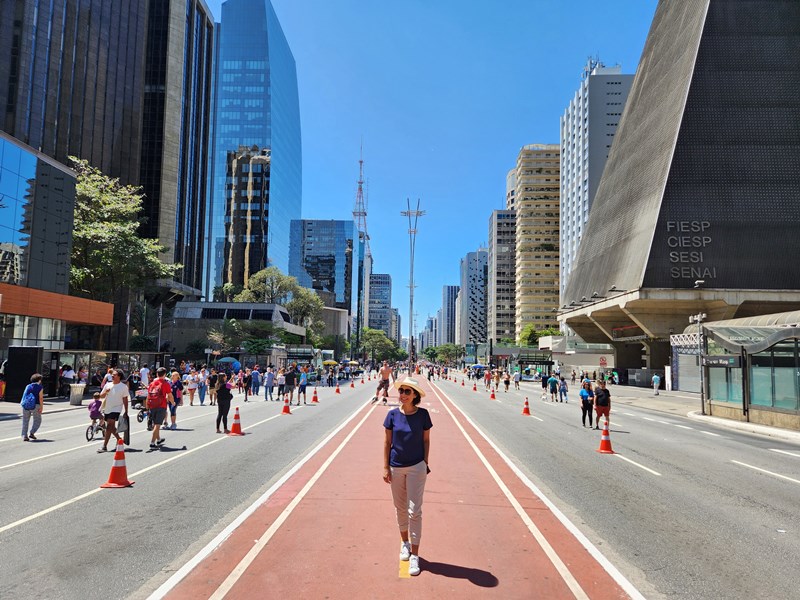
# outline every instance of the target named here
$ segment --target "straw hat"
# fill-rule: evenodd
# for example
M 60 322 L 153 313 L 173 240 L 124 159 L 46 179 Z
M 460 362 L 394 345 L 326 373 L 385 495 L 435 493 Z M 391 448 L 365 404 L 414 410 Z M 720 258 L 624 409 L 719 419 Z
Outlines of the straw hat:
M 425 393 L 418 382 L 411 378 L 407 378 L 401 381 L 395 381 L 394 387 L 398 389 L 402 386 L 414 389 L 415 391 L 419 393 L 420 397 L 424 397 Z

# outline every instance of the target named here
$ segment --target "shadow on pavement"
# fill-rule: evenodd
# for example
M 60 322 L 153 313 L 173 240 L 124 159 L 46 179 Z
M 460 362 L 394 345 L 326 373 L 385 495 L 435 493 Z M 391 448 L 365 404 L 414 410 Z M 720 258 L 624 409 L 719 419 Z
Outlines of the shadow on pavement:
M 452 578 L 467 579 L 474 585 L 481 587 L 497 587 L 500 581 L 491 573 L 483 570 L 444 563 L 430 562 L 421 558 L 420 565 L 424 571 L 434 574 Z

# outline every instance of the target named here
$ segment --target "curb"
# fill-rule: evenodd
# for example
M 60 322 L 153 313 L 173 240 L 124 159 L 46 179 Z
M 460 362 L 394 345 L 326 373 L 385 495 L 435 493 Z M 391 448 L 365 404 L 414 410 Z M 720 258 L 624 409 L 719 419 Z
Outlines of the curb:
M 800 443 L 800 432 L 764 425 L 721 418 L 708 415 L 703 415 L 698 411 L 692 411 L 686 414 L 688 418 L 698 421 L 702 421 L 719 427 L 791 442 Z

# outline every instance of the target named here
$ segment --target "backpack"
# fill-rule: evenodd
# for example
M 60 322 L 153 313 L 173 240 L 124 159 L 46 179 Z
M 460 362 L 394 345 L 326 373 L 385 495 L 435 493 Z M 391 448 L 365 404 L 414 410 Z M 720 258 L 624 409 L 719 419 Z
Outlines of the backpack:
M 162 381 L 159 379 L 155 379 L 148 387 L 147 409 L 152 409 L 164 407 L 167 399 L 162 387 Z
M 28 410 L 32 410 L 35 408 L 38 401 L 37 395 L 34 394 L 31 390 L 31 385 L 29 385 L 24 389 L 23 397 L 21 401 L 21 405 L 23 409 Z

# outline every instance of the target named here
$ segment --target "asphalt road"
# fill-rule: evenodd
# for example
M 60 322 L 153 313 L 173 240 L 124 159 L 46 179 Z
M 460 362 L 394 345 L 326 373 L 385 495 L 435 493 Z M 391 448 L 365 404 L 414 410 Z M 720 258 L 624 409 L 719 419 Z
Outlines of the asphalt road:
M 524 383 L 522 391 L 497 392 L 497 401 L 489 400 L 488 393 L 442 381 L 438 386 L 648 598 L 712 599 L 797 598 L 800 576 L 792 566 L 800 554 L 800 518 L 797 507 L 800 496 L 800 444 L 757 436 L 687 418 L 684 414 L 665 414 L 663 401 L 658 411 L 641 407 L 649 401 L 650 391 L 619 387 L 611 390 L 620 400 L 612 400 L 610 438 L 616 455 L 597 454 L 601 432 L 582 427 L 579 404 L 542 402 L 540 386 Z M 534 417 L 521 416 L 526 394 Z
M 686 418 L 681 409 L 670 412 L 644 407 L 646 391 L 612 388 L 611 439 L 616 455 L 598 454 L 600 432 L 581 427 L 578 404 L 541 402 L 539 385 L 524 383 L 521 392 L 498 392 L 496 401 L 453 382 L 439 382 L 439 389 L 521 470 L 646 597 L 691 599 L 798 598 L 796 559 L 800 554 L 800 518 L 796 512 L 800 489 L 800 444 L 757 436 Z M 126 464 L 133 488 L 102 490 L 97 487 L 108 479 L 113 454 L 95 454 L 100 442 L 85 443 L 84 433 L 89 418 L 86 409 L 45 414 L 38 443 L 21 443 L 18 419 L 0 420 L 0 598 L 145 598 L 369 399 L 372 382 L 337 395 L 323 387 L 320 405 L 293 407 L 293 416 L 280 416 L 282 403 L 237 401 L 247 435 L 237 438 L 214 434 L 215 407 L 180 407 L 177 432 L 166 432 L 165 450 L 148 452 L 149 433 L 136 422 Z M 439 469 L 448 461 L 447 452 L 433 441 L 432 458 Z M 534 417 L 521 416 L 524 396 L 528 396 Z

